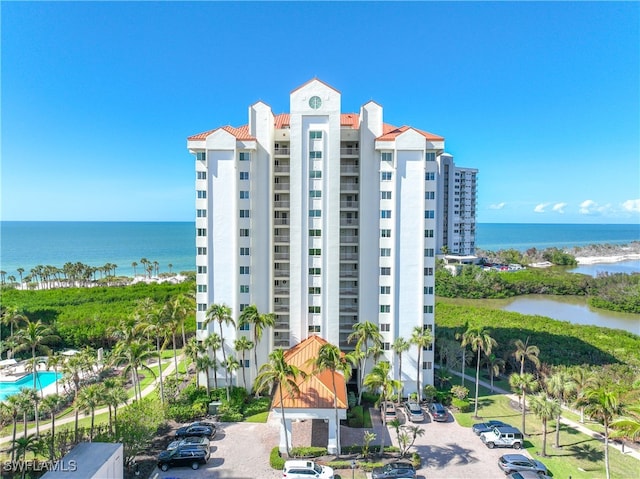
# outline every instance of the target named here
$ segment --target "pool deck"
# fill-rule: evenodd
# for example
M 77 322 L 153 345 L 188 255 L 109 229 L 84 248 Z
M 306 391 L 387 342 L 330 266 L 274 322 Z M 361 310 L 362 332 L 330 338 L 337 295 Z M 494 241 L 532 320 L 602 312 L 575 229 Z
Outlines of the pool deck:
M 0 369 L 0 384 L 5 384 L 9 385 L 17 382 L 32 373 L 27 369 L 27 365 L 32 361 L 26 360 L 10 366 L 6 366 Z M 51 394 L 56 393 L 56 383 L 59 390 L 61 382 L 59 379 L 41 389 L 41 396 L 43 397 Z M 36 372 L 45 372 L 47 370 L 44 364 L 40 363 L 36 367 Z

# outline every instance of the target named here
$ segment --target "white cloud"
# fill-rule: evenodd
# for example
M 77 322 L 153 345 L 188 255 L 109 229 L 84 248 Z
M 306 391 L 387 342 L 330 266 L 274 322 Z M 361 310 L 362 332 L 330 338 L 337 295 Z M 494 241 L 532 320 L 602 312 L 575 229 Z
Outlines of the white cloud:
M 624 211 L 640 213 L 640 199 L 631 199 L 633 200 L 628 200 L 622 203 L 622 207 Z
M 579 213 L 586 215 L 597 215 L 605 213 L 612 208 L 610 204 L 600 205 L 592 200 L 585 200 L 580 204 Z
M 493 204 L 489 205 L 489 209 L 491 209 L 498 210 L 503 209 L 506 204 L 505 202 L 501 202 L 497 204 Z
M 564 214 L 564 209 L 567 205 L 567 203 L 561 202 L 560 203 L 556 203 L 552 208 L 554 212 L 555 211 L 561 214 Z
M 534 209 L 534 212 L 539 213 L 544 213 L 547 206 L 549 206 L 549 203 L 540 203 L 542 204 L 538 204 Z

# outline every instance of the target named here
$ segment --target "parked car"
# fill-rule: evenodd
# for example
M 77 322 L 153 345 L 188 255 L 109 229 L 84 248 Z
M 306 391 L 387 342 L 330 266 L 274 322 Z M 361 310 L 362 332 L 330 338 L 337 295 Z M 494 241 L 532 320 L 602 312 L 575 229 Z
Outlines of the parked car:
M 168 445 L 167 450 L 175 449 L 176 447 L 183 446 L 188 446 L 197 447 L 201 448 L 205 450 L 209 450 L 210 444 L 210 440 L 206 437 L 194 436 L 190 436 L 183 439 L 180 439 L 173 441 Z
M 416 479 L 416 472 L 414 467 L 411 463 L 405 462 L 391 462 L 382 467 L 377 467 L 372 470 L 372 479 Z
M 495 426 L 491 431 L 485 432 L 480 434 L 480 438 L 485 445 L 490 448 L 499 447 L 512 447 L 516 449 L 522 448 L 523 444 L 523 434 L 516 428 L 509 426 Z
M 505 476 L 509 479 L 552 479 L 551 477 L 545 474 L 539 473 L 532 471 L 516 471 Z
M 510 425 L 498 420 L 490 420 L 483 423 L 477 423 L 472 426 L 472 430 L 478 437 L 481 433 L 490 431 L 496 426 L 510 426 Z
M 385 401 L 381 406 L 381 413 L 384 417 L 386 422 L 390 422 L 389 421 L 397 418 L 397 414 L 395 405 L 391 402 L 389 401 Z
M 187 447 L 179 446 L 174 449 L 162 452 L 159 454 L 157 463 L 159 468 L 163 471 L 167 471 L 170 467 L 181 466 L 188 466 L 195 470 L 199 468 L 201 464 L 206 464 L 210 456 L 210 452 L 197 447 Z
M 443 405 L 439 403 L 432 403 L 429 407 L 429 411 L 434 421 L 442 422 L 446 422 L 448 419 L 448 415 L 447 411 Z
M 334 479 L 334 473 L 332 468 L 325 466 L 321 466 L 313 461 L 305 460 L 290 460 L 285 462 L 283 470 L 283 479 L 307 479 L 311 478 L 326 479 Z
M 195 426 L 205 426 L 209 427 L 213 429 L 216 429 L 216 424 L 212 422 L 206 421 L 195 421 L 190 424 L 190 425 Z
M 404 405 L 404 409 L 408 420 L 412 422 L 422 422 L 425 418 L 422 409 L 419 404 L 412 402 L 406 402 Z
M 509 474 L 518 471 L 531 471 L 536 473 L 547 474 L 547 468 L 543 463 L 534 459 L 531 459 L 521 454 L 508 454 L 500 457 L 498 461 L 498 465 L 505 473 Z
M 191 425 L 181 427 L 176 431 L 175 436 L 177 438 L 184 438 L 190 436 L 198 436 L 202 437 L 213 438 L 216 433 L 216 429 L 209 426 L 203 426 L 195 425 L 191 424 Z

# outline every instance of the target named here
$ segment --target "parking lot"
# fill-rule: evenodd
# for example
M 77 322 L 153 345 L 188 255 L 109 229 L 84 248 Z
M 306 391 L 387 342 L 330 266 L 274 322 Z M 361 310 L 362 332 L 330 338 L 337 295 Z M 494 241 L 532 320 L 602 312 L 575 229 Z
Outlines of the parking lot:
M 184 467 L 170 469 L 164 473 L 157 469 L 151 477 L 155 479 L 198 479 L 202 478 L 229 479 L 278 479 L 282 477 L 281 472 L 273 470 L 269 465 L 269 454 L 272 448 L 278 444 L 279 422 L 279 415 L 272 413 L 267 424 L 243 423 L 222 423 L 215 438 L 211 442 L 211 458 L 206 465 L 195 471 Z M 498 458 L 503 454 L 517 452 L 512 449 L 488 449 L 470 429 L 458 425 L 450 415 L 447 422 L 432 422 L 429 417 L 424 423 L 416 423 L 424 428 L 425 434 L 417 439 L 413 449 L 422 457 L 422 466 L 418 471 L 418 478 L 423 479 L 456 478 L 465 479 L 505 478 L 497 464 Z M 383 432 L 378 410 L 371 410 L 375 426 L 374 430 L 378 435 Z M 389 427 L 385 439 L 385 444 L 396 444 L 396 431 Z M 343 440 L 355 431 L 344 428 Z M 400 413 L 401 420 L 405 417 Z

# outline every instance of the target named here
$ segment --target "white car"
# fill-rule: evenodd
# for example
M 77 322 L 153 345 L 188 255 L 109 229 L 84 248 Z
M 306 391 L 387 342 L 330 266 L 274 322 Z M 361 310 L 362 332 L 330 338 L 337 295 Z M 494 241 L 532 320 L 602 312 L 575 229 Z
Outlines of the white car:
M 332 468 L 326 466 L 322 466 L 312 461 L 306 460 L 290 460 L 285 462 L 283 470 L 283 479 L 307 479 L 311 478 L 326 479 L 334 479 L 334 472 Z
M 424 420 L 424 413 L 421 408 L 419 404 L 412 402 L 406 402 L 404 405 L 404 410 L 408 420 L 411 422 L 420 422 Z

